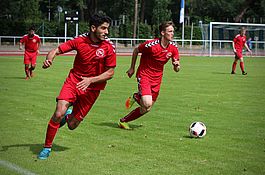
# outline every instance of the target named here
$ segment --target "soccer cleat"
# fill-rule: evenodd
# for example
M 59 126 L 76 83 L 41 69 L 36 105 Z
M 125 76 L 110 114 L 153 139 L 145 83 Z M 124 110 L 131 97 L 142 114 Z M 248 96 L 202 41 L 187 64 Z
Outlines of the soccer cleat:
M 68 115 L 72 113 L 72 109 L 68 108 L 64 115 L 64 116 L 60 123 L 60 127 L 64 126 L 67 120 Z
M 123 122 L 119 121 L 118 124 L 119 127 L 123 129 L 130 130 L 131 130 L 131 129 L 128 124 L 127 122 Z
M 233 72 L 232 70 L 231 74 L 235 74 L 234 70 Z
M 38 159 L 45 160 L 49 157 L 51 150 L 51 148 L 43 148 L 40 152 L 38 156 Z
M 140 97 L 138 93 L 134 93 L 132 96 L 128 97 L 125 103 L 126 110 L 127 109 L 128 109 L 132 107 L 135 102 L 137 102 L 140 106 Z
M 243 70 L 242 75 L 247 75 L 247 72 L 244 72 Z
M 29 80 L 31 78 L 27 76 L 26 75 L 25 80 Z
M 135 99 L 133 97 L 132 95 L 132 97 L 128 97 L 125 103 L 125 105 L 126 109 L 127 109 L 131 108 L 134 103 L 135 103 Z

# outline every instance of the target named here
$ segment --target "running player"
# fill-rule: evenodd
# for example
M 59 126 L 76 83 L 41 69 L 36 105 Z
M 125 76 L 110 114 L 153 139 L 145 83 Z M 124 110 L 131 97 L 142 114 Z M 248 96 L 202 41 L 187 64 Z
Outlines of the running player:
M 157 99 L 159 92 L 162 79 L 164 66 L 168 61 L 171 57 L 174 71 L 178 72 L 180 69 L 179 55 L 177 45 L 172 41 L 174 36 L 174 24 L 170 21 L 166 21 L 159 26 L 159 30 L 161 37 L 159 38 L 144 42 L 134 49 L 131 62 L 131 66 L 127 72 L 129 78 L 131 78 L 135 71 L 135 66 L 138 54 L 142 53 L 136 76 L 138 83 L 138 92 L 133 94 L 132 97 L 129 97 L 126 102 L 126 107 L 130 108 L 135 101 L 141 106 L 132 111 L 118 122 L 118 127 L 125 129 L 131 129 L 127 122 L 132 121 L 140 117 L 149 112 L 151 108 Z
M 55 57 L 60 54 L 75 50 L 77 53 L 73 65 L 57 99 L 56 109 L 48 124 L 48 125 L 44 147 L 41 151 L 38 156 L 39 159 L 47 159 L 51 152 L 52 144 L 59 127 L 60 127 L 67 123 L 70 130 L 75 130 L 90 110 L 98 97 L 100 93 L 100 91 L 104 89 L 106 85 L 106 81 L 112 78 L 114 74 L 114 69 L 116 65 L 116 55 L 114 46 L 107 38 L 109 27 L 111 23 L 111 19 L 107 16 L 96 14 L 91 17 L 89 24 L 90 32 L 82 35 L 72 40 L 70 40 L 62 44 L 57 48 L 50 51 L 47 56 L 45 61 L 43 63 L 43 68 L 45 69 L 51 66 Z M 73 105 L 72 112 L 68 107 Z
M 29 77 L 33 77 L 33 70 L 35 69 L 36 65 L 37 56 L 39 53 L 40 46 L 41 42 L 41 40 L 39 36 L 35 34 L 35 29 L 34 27 L 30 27 L 28 31 L 28 34 L 25 35 L 20 39 L 19 48 L 21 50 L 23 49 L 23 45 L 24 43 L 25 50 L 24 54 L 24 58 L 25 72 L 26 76 L 25 79 L 27 80 L 31 78 Z
M 250 54 L 252 54 L 252 52 L 248 46 L 246 42 L 246 30 L 243 26 L 240 31 L 240 34 L 237 34 L 233 40 L 232 47 L 233 47 L 233 51 L 235 55 L 235 58 L 232 66 L 232 70 L 231 74 L 235 74 L 235 72 L 238 60 L 240 60 L 240 66 L 242 73 L 242 75 L 247 75 L 247 72 L 245 72 L 243 57 L 242 51 L 244 46 L 245 46 Z

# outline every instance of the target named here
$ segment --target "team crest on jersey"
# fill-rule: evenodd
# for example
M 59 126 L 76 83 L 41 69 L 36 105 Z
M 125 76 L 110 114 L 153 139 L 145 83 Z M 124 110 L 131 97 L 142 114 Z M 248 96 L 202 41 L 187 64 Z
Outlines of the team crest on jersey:
M 37 42 L 36 39 L 31 40 L 35 43 Z
M 96 56 L 101 57 L 105 56 L 104 55 L 104 50 L 102 49 L 97 49 L 96 52 Z
M 172 52 L 168 52 L 166 56 L 166 58 L 171 58 L 172 54 Z

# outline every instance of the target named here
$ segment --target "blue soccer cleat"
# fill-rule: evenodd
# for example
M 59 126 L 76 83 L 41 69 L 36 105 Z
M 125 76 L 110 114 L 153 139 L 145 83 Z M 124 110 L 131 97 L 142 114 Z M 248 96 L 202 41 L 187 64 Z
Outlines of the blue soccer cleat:
M 60 127 L 64 126 L 67 120 L 67 116 L 72 113 L 72 109 L 68 108 L 64 115 L 64 116 L 60 123 Z
M 45 160 L 49 157 L 51 150 L 51 148 L 43 148 L 40 152 L 38 156 L 38 159 Z

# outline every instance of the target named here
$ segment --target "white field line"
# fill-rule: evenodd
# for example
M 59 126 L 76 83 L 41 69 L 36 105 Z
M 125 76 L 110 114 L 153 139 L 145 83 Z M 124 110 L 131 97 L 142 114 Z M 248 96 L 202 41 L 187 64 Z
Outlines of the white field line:
M 37 175 L 34 173 L 29 171 L 14 164 L 7 161 L 1 160 L 0 161 L 0 166 L 2 166 L 8 168 L 10 170 L 16 171 L 17 173 L 25 175 Z

